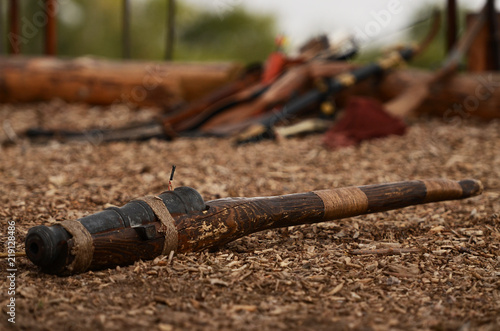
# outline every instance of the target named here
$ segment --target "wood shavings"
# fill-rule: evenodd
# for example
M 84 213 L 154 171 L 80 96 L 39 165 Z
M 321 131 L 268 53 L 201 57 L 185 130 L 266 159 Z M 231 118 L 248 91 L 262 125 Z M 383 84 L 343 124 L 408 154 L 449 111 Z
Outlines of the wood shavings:
M 500 270 L 500 157 L 500 122 L 472 123 L 455 126 L 433 120 L 427 122 L 420 120 L 411 125 L 406 136 L 381 139 L 333 152 L 326 151 L 320 145 L 320 136 L 261 143 L 234 148 L 229 141 L 217 139 L 181 139 L 170 142 L 154 140 L 139 143 L 85 144 L 31 144 L 21 140 L 17 145 L 1 148 L 0 160 L 0 224 L 16 220 L 16 242 L 21 252 L 25 234 L 30 227 L 89 215 L 111 205 L 121 205 L 136 197 L 160 192 L 167 188 L 171 164 L 177 164 L 175 185 L 197 188 L 207 200 L 230 196 L 266 196 L 393 181 L 443 177 L 451 179 L 478 178 L 485 186 L 485 194 L 471 199 L 410 207 L 400 210 L 323 223 L 262 232 L 244 238 L 213 251 L 157 258 L 114 269 L 96 271 L 65 278 L 42 274 L 24 257 L 18 256 L 18 290 L 16 298 L 19 328 L 60 330 L 75 329 L 121 330 L 125 329 L 177 330 L 294 329 L 363 329 L 382 330 L 461 329 L 499 330 Z M 53 103 L 17 106 L 0 105 L 0 121 L 7 119 L 16 133 L 31 126 L 43 125 L 49 128 L 85 129 L 100 123 L 120 126 L 134 120 L 149 120 L 155 113 L 151 110 L 135 112 L 122 106 L 90 109 L 82 105 L 67 105 L 57 101 Z M 6 270 L 6 261 L 1 259 L 0 267 Z M 6 289 L 6 279 L 1 279 L 1 287 Z M 1 319 L 0 328 L 6 326 L 6 319 Z M 367 254 L 353 255 L 358 250 Z

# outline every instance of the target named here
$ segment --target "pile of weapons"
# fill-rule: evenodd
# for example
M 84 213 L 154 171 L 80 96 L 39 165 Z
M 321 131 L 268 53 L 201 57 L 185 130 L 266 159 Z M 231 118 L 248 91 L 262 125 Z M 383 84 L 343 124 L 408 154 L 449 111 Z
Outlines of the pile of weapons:
M 169 111 L 165 117 L 154 121 L 112 130 L 92 130 L 87 132 L 49 131 L 39 128 L 28 130 L 27 135 L 32 138 L 49 137 L 56 137 L 63 140 L 85 140 L 98 137 L 99 141 L 140 140 L 154 138 L 174 139 L 180 136 L 234 136 L 237 143 L 245 143 L 278 136 L 286 136 L 305 131 L 325 130 L 330 126 L 338 113 L 334 106 L 340 91 L 348 90 L 371 77 L 379 77 L 386 72 L 410 60 L 423 51 L 434 37 L 439 28 L 439 14 L 435 14 L 432 27 L 426 39 L 417 46 L 402 47 L 394 50 L 373 63 L 359 67 L 355 67 L 345 61 L 356 55 L 357 47 L 350 47 L 347 51 L 330 44 L 327 37 L 314 38 L 303 46 L 296 57 L 290 58 L 281 51 L 281 44 L 277 42 L 277 50 L 270 55 L 264 67 L 252 65 L 237 79 L 202 98 Z M 486 6 L 473 25 L 469 28 L 438 70 L 415 83 L 411 84 L 396 97 L 384 104 L 385 111 L 393 117 L 404 118 L 417 109 L 428 96 L 431 85 L 448 77 L 456 70 L 464 53 L 468 50 L 472 42 L 486 22 Z M 309 118 L 314 115 L 316 119 L 283 128 L 283 124 L 295 124 L 305 117 Z
M 263 69 L 261 65 L 251 65 L 235 80 L 200 99 L 180 107 L 159 120 L 111 130 L 93 130 L 85 132 L 49 131 L 37 128 L 28 131 L 28 136 L 33 138 L 54 137 L 64 140 L 84 140 L 97 137 L 100 141 L 135 140 L 142 140 L 154 137 L 172 139 L 181 136 L 229 136 L 243 132 L 237 139 L 239 143 L 275 137 L 274 127 L 281 123 L 293 123 L 301 118 L 318 114 L 317 109 L 321 109 L 319 118 L 311 123 L 306 130 L 323 130 L 331 124 L 336 114 L 333 104 L 335 94 L 358 82 L 373 76 L 412 58 L 418 49 L 411 47 L 396 50 L 379 61 L 364 67 L 348 70 L 353 67 L 345 61 L 357 54 L 355 46 L 344 52 L 332 48 L 326 37 L 322 36 L 310 41 L 300 49 L 300 55 L 289 59 L 281 50 L 280 46 L 269 57 Z M 281 135 L 286 136 L 294 133 L 281 131 Z

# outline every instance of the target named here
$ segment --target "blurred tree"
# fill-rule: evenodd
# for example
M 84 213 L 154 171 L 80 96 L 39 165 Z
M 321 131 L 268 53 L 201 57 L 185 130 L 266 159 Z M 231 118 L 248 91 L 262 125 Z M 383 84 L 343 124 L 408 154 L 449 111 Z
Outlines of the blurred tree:
M 174 49 L 174 60 L 235 60 L 245 62 L 264 60 L 273 49 L 275 33 L 274 17 L 251 13 L 238 6 L 221 13 L 203 11 L 177 0 L 176 21 L 176 43 Z M 122 33 L 121 29 L 122 9 L 122 1 L 78 0 L 61 0 L 58 16 L 58 56 L 68 56 L 93 55 L 120 59 L 122 55 Z M 135 59 L 143 59 L 160 60 L 164 58 L 165 50 L 167 7 L 167 0 L 133 0 L 131 4 L 131 57 Z M 42 54 L 43 26 L 39 22 L 43 10 L 42 1 L 21 1 L 22 5 L 21 25 L 25 42 L 22 46 L 22 53 L 27 54 Z
M 249 14 L 240 7 L 236 7 L 231 10 L 226 12 L 221 16 L 211 12 L 200 13 L 195 21 L 180 28 L 180 40 L 179 47 L 183 55 L 192 59 L 231 59 L 233 58 L 244 59 L 248 62 L 265 59 L 274 47 L 274 38 L 275 34 L 274 21 L 272 17 L 253 14 Z M 221 50 L 225 51 L 221 55 Z

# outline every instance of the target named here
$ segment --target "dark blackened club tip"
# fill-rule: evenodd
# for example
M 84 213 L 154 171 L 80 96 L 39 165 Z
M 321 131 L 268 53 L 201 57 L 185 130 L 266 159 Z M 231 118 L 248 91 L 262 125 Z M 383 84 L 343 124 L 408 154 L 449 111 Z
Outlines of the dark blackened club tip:
M 483 185 L 480 180 L 470 179 L 465 179 L 467 180 L 463 180 L 459 181 L 459 183 L 462 188 L 463 192 L 463 197 L 469 197 L 476 196 L 482 194 L 482 193 L 484 189 Z

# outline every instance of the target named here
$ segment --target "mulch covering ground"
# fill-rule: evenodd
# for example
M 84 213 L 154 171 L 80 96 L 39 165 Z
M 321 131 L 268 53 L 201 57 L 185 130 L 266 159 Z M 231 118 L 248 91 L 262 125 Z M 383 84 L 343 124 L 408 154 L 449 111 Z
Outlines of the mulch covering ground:
M 480 123 L 446 123 L 438 119 L 413 122 L 404 137 L 390 137 L 331 152 L 322 147 L 320 135 L 234 147 L 229 140 L 209 138 L 101 144 L 97 141 L 62 144 L 55 141 L 37 145 L 22 139 L 15 145 L 0 147 L 0 241 L 4 252 L 8 220 L 15 220 L 17 251 L 23 251 L 25 235 L 30 227 L 83 216 L 100 211 L 110 205 L 122 205 L 136 197 L 158 193 L 166 189 L 171 165 L 177 165 L 174 186 L 186 185 L 197 189 L 208 200 L 231 196 L 254 196 L 277 195 L 346 186 L 427 178 L 480 179 L 486 188 L 483 195 L 466 200 L 421 205 L 399 210 L 322 223 L 257 233 L 228 244 L 218 250 L 178 255 L 171 261 L 162 257 L 125 266 L 66 277 L 42 274 L 25 256 L 16 258 L 16 328 L 27 330 L 237 330 L 306 329 L 321 330 L 500 330 L 500 122 Z M 55 102 L 20 106 L 0 105 L 0 123 L 20 132 L 31 126 L 74 129 L 120 126 L 132 120 L 145 120 L 155 115 L 153 110 L 134 112 L 120 105 L 105 108 L 66 104 Z M 1 276 L 0 328 L 13 327 L 7 320 L 7 278 Z M 353 250 L 389 249 L 419 248 L 420 252 L 392 255 L 352 254 Z M 2 275 L 6 275 L 7 261 L 2 258 L 0 265 Z

